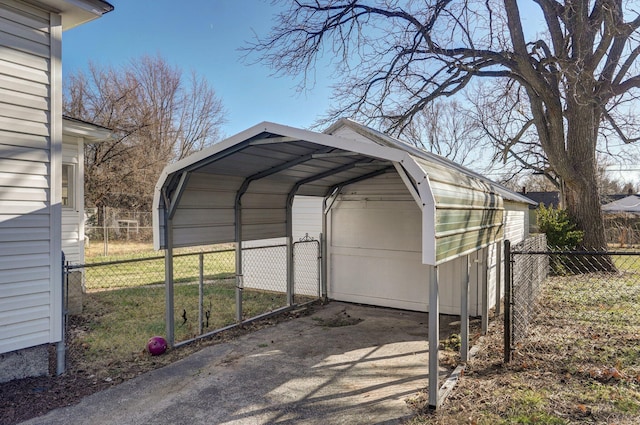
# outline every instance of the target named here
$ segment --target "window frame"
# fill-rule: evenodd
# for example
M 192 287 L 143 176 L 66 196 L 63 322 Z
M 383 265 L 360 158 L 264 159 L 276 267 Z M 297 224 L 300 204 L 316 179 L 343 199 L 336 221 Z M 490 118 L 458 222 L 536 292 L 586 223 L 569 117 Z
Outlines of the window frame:
M 61 181 L 62 185 L 61 194 L 61 204 L 63 209 L 67 210 L 71 210 L 75 209 L 76 205 L 76 168 L 75 164 L 71 163 L 62 163 L 62 176 Z M 65 185 L 65 183 L 65 177 L 67 181 Z M 67 195 L 65 198 L 65 194 Z

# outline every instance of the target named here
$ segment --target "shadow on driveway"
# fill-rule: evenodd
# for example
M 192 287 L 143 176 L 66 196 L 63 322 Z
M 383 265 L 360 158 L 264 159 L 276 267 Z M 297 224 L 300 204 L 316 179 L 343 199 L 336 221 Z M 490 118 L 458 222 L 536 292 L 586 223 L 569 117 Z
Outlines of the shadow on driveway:
M 182 360 L 86 398 L 77 405 L 53 411 L 44 416 L 22 423 L 30 424 L 191 424 L 395 424 L 412 414 L 405 400 L 428 385 L 427 314 L 333 302 L 325 306 L 316 307 L 313 314 L 256 331 L 232 341 L 208 347 Z M 448 371 L 441 369 L 441 377 Z

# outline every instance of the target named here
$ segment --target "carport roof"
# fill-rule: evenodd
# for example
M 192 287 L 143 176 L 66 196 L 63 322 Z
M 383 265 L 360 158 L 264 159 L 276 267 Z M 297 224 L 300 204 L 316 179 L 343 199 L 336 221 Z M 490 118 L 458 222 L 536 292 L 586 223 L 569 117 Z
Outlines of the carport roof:
M 465 175 L 484 182 L 489 185 L 506 200 L 538 206 L 537 204 L 529 198 L 517 192 L 513 191 L 494 181 L 449 159 L 421 149 L 395 138 L 346 118 L 342 118 L 327 129 L 324 133 L 331 134 L 341 129 L 339 128 L 347 127 L 366 138 L 373 140 L 382 145 L 396 148 L 408 152 L 411 156 L 422 159 L 430 163 L 438 164 L 444 167 L 454 170 L 462 175 Z
M 398 173 L 423 213 L 423 263 L 437 264 L 487 245 L 501 235 L 503 196 L 523 203 L 527 200 L 460 166 L 437 156 L 424 152 L 349 120 L 341 120 L 327 130 L 336 134 L 321 133 L 265 122 L 250 128 L 228 139 L 166 167 L 157 184 L 154 196 L 154 242 L 156 249 L 167 248 L 167 233 L 171 231 L 171 247 L 188 246 L 288 236 L 290 206 L 294 195 L 326 197 L 350 184 L 389 172 Z M 242 224 L 238 232 L 237 222 Z

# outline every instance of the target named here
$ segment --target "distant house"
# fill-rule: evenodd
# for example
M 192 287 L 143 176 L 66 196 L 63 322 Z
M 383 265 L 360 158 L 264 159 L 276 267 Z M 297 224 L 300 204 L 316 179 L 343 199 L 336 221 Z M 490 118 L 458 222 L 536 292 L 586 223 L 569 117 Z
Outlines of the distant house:
M 623 197 L 605 204 L 602 207 L 602 211 L 606 214 L 628 213 L 635 214 L 640 214 L 640 196 L 636 195 L 627 195 Z
M 604 207 L 605 205 L 613 203 L 613 202 L 621 200 L 625 198 L 634 196 L 638 196 L 638 195 L 634 193 L 632 189 L 630 189 L 625 193 L 613 194 L 609 194 L 601 195 L 601 203 Z M 607 210 L 603 208 L 603 212 Z
M 62 113 L 61 55 L 63 31 L 95 19 L 112 10 L 113 6 L 103 0 L 0 0 L 0 145 L 0 382 L 22 377 L 48 374 L 49 357 L 48 348 L 53 342 L 58 345 L 59 359 L 64 354 L 62 318 L 62 249 L 68 247 L 70 255 L 80 256 L 79 242 L 81 234 L 79 223 L 82 185 L 76 180 L 82 171 L 80 147 L 85 141 L 103 135 L 103 129 L 73 120 L 63 120 Z
M 529 229 L 531 233 L 538 233 L 537 220 L 537 209 L 541 204 L 547 208 L 552 207 L 557 208 L 561 205 L 560 192 L 556 191 L 539 191 L 529 192 L 523 189 L 522 193 L 528 198 L 532 200 L 536 204 L 529 204 Z

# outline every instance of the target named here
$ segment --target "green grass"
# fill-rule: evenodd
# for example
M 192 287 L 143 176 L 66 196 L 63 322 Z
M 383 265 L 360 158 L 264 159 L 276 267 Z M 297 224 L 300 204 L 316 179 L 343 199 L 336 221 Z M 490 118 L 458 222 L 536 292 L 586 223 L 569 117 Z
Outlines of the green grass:
M 125 257 L 120 257 L 116 260 L 110 258 L 107 262 L 104 257 L 94 257 L 85 269 L 85 284 L 87 291 L 116 288 L 136 287 L 150 285 L 165 284 L 165 259 L 157 256 L 151 258 L 139 257 L 134 254 L 130 254 Z M 204 280 L 223 279 L 233 276 L 235 272 L 235 252 L 230 250 L 203 254 Z M 194 254 L 174 257 L 174 282 L 197 282 L 199 278 L 199 254 Z
M 125 359 L 134 357 L 144 351 L 148 339 L 155 335 L 165 335 L 165 300 L 163 287 L 135 287 L 130 288 L 88 293 L 85 299 L 83 316 L 86 320 L 88 331 L 81 339 L 80 343 L 84 345 L 87 356 L 98 361 L 107 362 L 117 359 Z M 204 300 L 205 322 L 204 333 L 235 323 L 235 287 L 233 283 L 217 282 L 204 285 Z M 186 340 L 199 335 L 198 316 L 198 285 L 176 285 L 174 289 L 175 323 L 175 333 L 176 341 Z M 243 311 L 245 319 L 286 305 L 286 294 L 245 290 L 243 294 Z M 208 310 L 209 318 L 205 318 Z
M 442 409 L 434 413 L 422 413 L 405 424 L 412 425 L 460 423 L 473 424 L 561 424 L 596 423 L 636 424 L 640 415 L 640 302 L 640 262 L 638 257 L 614 256 L 618 272 L 553 277 L 547 280 L 543 288 L 537 318 L 533 321 L 527 338 L 517 343 L 512 363 L 502 364 L 503 348 L 501 322 L 491 323 L 494 328 L 485 338 L 478 356 L 470 362 L 461 380 Z
M 637 255 L 613 255 L 612 259 L 617 269 L 622 272 L 640 273 L 640 262 Z

